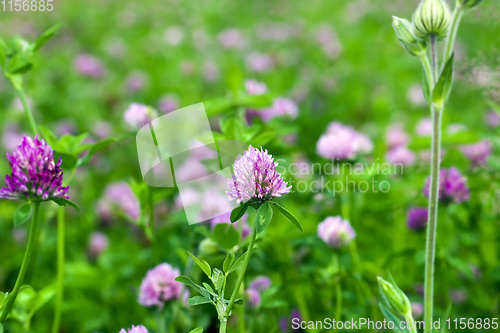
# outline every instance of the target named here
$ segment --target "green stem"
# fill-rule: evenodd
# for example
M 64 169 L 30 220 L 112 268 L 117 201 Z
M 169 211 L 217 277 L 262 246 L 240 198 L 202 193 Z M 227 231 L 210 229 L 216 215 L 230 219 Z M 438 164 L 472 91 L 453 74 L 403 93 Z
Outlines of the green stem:
M 157 332 L 160 333 L 166 333 L 166 328 L 165 323 L 163 317 L 162 310 L 158 307 L 157 311 L 156 312 L 156 319 L 158 328 Z
M 443 67 L 451 55 L 453 51 L 457 33 L 460 22 L 463 14 L 463 10 L 461 6 L 457 4 L 454 10 L 452 15 L 451 24 L 448 32 L 448 36 L 446 40 L 445 52 L 443 60 Z
M 431 40 L 431 57 L 432 75 L 433 85 L 430 87 L 434 87 L 434 84 L 436 84 L 438 79 L 438 62 L 437 58 L 436 41 L 437 36 L 434 34 L 430 36 Z
M 424 70 L 426 74 L 427 83 L 429 87 L 431 92 L 432 92 L 433 86 L 434 85 L 433 80 L 433 71 L 428 57 L 427 54 L 424 54 L 420 56 L 420 57 L 422 64 Z
M 230 317 L 232 307 L 233 307 L 235 301 L 241 285 L 242 285 L 245 273 L 251 256 L 255 241 L 257 232 L 257 225 L 255 222 L 251 236 L 250 241 L 242 269 L 241 273 L 239 276 L 234 289 L 228 305 L 226 311 L 226 318 Z
M 24 91 L 22 87 L 17 87 L 16 90 L 22 103 L 24 110 L 25 113 L 31 128 L 31 130 L 33 133 L 33 135 L 39 134 L 38 128 L 36 122 L 30 109 L 28 105 Z
M 13 290 L 11 294 L 9 295 L 9 299 L 6 304 L 0 317 L 0 323 L 3 323 L 11 310 L 16 298 L 23 283 L 24 278 L 30 262 L 35 244 L 38 238 L 38 222 L 39 208 L 40 202 L 34 202 L 33 205 L 34 210 L 32 223 L 30 228 L 30 232 L 27 246 L 21 267 L 20 271 Z
M 65 273 L 64 275 L 65 259 L 65 221 L 64 208 L 60 207 L 58 212 L 57 251 L 57 262 L 58 268 L 57 283 L 56 302 L 54 316 L 54 320 L 52 329 L 52 333 L 58 333 L 60 325 L 61 317 L 61 313 L 63 300 L 64 286 L 64 281 Z
M 227 325 L 227 318 L 225 319 L 220 321 L 220 326 L 219 333 L 226 333 Z
M 336 299 L 335 321 L 339 321 L 341 320 L 342 302 L 342 293 L 340 280 L 338 281 L 336 281 L 335 285 Z

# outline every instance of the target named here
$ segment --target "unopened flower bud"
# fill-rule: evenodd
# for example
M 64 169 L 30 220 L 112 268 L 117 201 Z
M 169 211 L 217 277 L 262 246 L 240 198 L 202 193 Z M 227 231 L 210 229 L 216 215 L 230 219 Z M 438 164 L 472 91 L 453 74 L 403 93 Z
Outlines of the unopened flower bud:
M 393 27 L 401 44 L 403 45 L 410 55 L 415 56 L 425 53 L 426 49 L 426 42 L 422 40 L 417 38 L 414 34 L 412 24 L 408 20 L 399 18 L 393 15 Z
M 457 1 L 462 8 L 473 8 L 480 4 L 483 0 L 457 0 Z
M 411 316 L 412 312 L 411 303 L 405 294 L 401 290 L 398 286 L 387 281 L 378 276 L 379 287 L 383 297 L 385 298 L 391 307 L 395 310 L 401 315 L 407 318 Z
M 204 238 L 199 245 L 199 251 L 204 254 L 213 254 L 217 253 L 218 249 L 218 247 L 216 243 L 211 239 L 209 238 Z
M 20 37 L 16 36 L 13 38 L 12 39 L 10 44 L 12 55 L 11 53 L 12 56 L 19 53 L 24 52 L 29 50 L 30 46 L 29 42 L 28 42 Z
M 413 20 L 414 28 L 414 32 L 417 37 L 423 39 L 433 35 L 437 36 L 439 38 L 444 38 L 447 36 L 450 19 L 450 13 L 446 3 L 442 0 L 422 0 L 422 1 L 414 14 Z

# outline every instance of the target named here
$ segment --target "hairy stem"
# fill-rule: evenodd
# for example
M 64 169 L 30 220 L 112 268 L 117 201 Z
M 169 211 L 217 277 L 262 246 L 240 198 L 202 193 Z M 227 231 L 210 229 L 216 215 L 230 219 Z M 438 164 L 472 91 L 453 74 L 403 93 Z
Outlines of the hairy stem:
M 231 310 L 233 306 L 235 301 L 241 285 L 242 285 L 245 273 L 251 256 L 255 241 L 257 232 L 257 225 L 255 222 L 251 236 L 250 241 L 242 269 L 237 281 L 226 310 L 226 318 L 230 317 Z
M 23 283 L 25 275 L 29 265 L 30 260 L 32 256 L 36 241 L 37 241 L 39 228 L 38 229 L 39 202 L 33 202 L 33 217 L 27 246 L 21 267 L 20 271 L 13 290 L 9 297 L 7 302 L 0 317 L 0 323 L 4 322 L 12 308 L 20 289 Z
M 60 325 L 61 317 L 61 313 L 63 300 L 64 286 L 64 281 L 65 273 L 64 275 L 65 259 L 65 221 L 64 208 L 60 207 L 58 212 L 57 241 L 57 263 L 58 267 L 57 276 L 57 282 L 56 301 L 52 331 L 52 333 L 58 333 Z
M 433 311 L 433 286 L 435 253 L 436 235 L 437 224 L 438 198 L 439 175 L 441 134 L 441 118 L 442 110 L 436 110 L 432 105 L 431 107 L 433 130 L 432 140 L 431 163 L 431 172 L 430 191 L 428 205 L 429 219 L 427 229 L 425 272 L 424 300 L 425 308 L 424 318 L 425 320 L 425 333 L 432 333 L 431 323 Z M 434 84 L 437 79 L 437 60 L 435 42 L 436 44 L 435 36 L 431 37 L 432 49 L 432 65 L 434 74 L 433 78 Z
M 23 107 L 25 113 L 31 128 L 31 130 L 33 133 L 33 135 L 39 134 L 37 125 L 32 113 L 27 102 L 27 100 L 24 91 L 22 87 L 17 87 L 16 90 L 22 103 Z
M 227 325 L 227 318 L 225 319 L 220 321 L 220 326 L 219 333 L 226 333 Z
M 443 61 L 443 67 L 451 55 L 453 51 L 457 33 L 460 22 L 463 14 L 463 10 L 461 6 L 457 4 L 453 12 L 452 16 L 451 23 L 446 41 L 445 51 Z
M 430 36 L 431 40 L 431 56 L 432 76 L 433 83 L 432 87 L 432 89 L 437 82 L 438 78 L 438 62 L 437 58 L 436 41 L 437 36 L 434 34 Z

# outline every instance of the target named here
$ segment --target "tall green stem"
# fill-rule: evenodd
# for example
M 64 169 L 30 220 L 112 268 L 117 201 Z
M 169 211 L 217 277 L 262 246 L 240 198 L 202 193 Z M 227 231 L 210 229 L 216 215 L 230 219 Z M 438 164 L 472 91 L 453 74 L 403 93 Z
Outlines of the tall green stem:
M 39 232 L 38 223 L 39 207 L 40 203 L 36 201 L 33 205 L 33 217 L 27 246 L 21 267 L 20 271 L 13 290 L 9 297 L 7 302 L 0 317 L 0 323 L 4 322 L 12 308 L 20 289 L 23 283 L 26 272 L 28 268 L 31 257 L 36 243 L 38 239 L 38 230 Z
M 426 251 L 424 296 L 425 310 L 424 316 L 425 322 L 425 333 L 432 333 L 431 323 L 433 310 L 433 285 L 435 253 L 438 203 L 439 167 L 440 163 L 441 119 L 442 110 L 437 110 L 431 106 L 433 128 L 431 160 L 431 173 L 430 190 L 428 206 L 429 218 L 427 229 Z M 432 54 L 433 80 L 435 83 L 437 79 L 437 59 L 435 43 L 436 43 L 435 36 L 431 37 L 432 48 L 431 50 Z
M 22 87 L 17 87 L 16 90 L 22 103 L 24 110 L 25 113 L 31 128 L 31 130 L 33 133 L 33 135 L 39 134 L 37 125 L 32 113 L 27 102 L 27 100 L 24 91 Z
M 52 333 L 58 333 L 60 325 L 61 317 L 61 313 L 63 300 L 64 286 L 64 281 L 65 275 L 64 271 L 65 267 L 65 219 L 64 208 L 60 207 L 58 211 L 57 234 L 57 264 L 58 268 L 57 275 L 57 280 L 56 303 L 54 313 L 54 318 L 52 330 Z
M 158 308 L 156 312 L 156 320 L 158 328 L 157 332 L 160 333 L 165 333 L 166 331 L 166 327 L 161 308 Z
M 219 333 L 226 333 L 227 325 L 227 318 L 225 319 L 221 321 L 220 320 L 220 324 Z
M 257 225 L 255 222 L 251 236 L 250 241 L 242 269 L 235 286 L 229 303 L 226 310 L 226 320 L 230 314 L 240 288 L 243 282 L 244 277 L 251 256 L 255 241 L 257 232 Z M 221 324 L 222 326 L 222 321 Z
M 446 41 L 445 51 L 443 61 L 443 67 L 451 55 L 453 51 L 454 46 L 459 25 L 463 14 L 463 10 L 460 5 L 456 5 L 452 15 L 451 23 Z

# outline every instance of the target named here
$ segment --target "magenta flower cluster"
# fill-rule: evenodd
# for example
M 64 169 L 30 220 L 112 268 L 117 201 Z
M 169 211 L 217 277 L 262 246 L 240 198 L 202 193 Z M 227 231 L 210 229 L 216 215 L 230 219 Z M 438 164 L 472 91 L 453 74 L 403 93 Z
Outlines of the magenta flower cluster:
M 54 160 L 54 152 L 48 144 L 43 139 L 39 140 L 37 135 L 34 139 L 25 135 L 21 144 L 13 151 L 12 155 L 6 154 L 12 171 L 11 175 L 6 175 L 6 187 L 0 189 L 0 199 L 19 199 L 39 201 L 48 200 L 55 198 L 62 198 L 69 199 L 67 194 L 69 187 L 62 187 L 63 175 L 63 171 L 61 168 L 62 159 L 60 157 L 57 163 Z
M 129 330 L 121 329 L 119 333 L 148 333 L 148 331 L 145 327 L 141 325 L 137 326 L 132 325 L 132 326 Z
M 326 133 L 322 135 L 317 143 L 316 149 L 318 154 L 324 157 L 334 159 L 344 160 L 356 158 L 358 154 L 367 153 L 371 152 L 373 148 L 373 144 L 368 136 L 362 133 L 357 132 L 354 128 L 342 124 L 338 122 L 332 122 L 328 127 Z
M 150 107 L 142 104 L 132 103 L 129 107 L 124 114 L 124 118 L 125 122 L 131 126 L 131 127 L 140 128 L 147 124 L 157 117 L 158 113 Z
M 268 289 L 271 285 L 271 281 L 269 277 L 265 276 L 258 276 L 251 282 L 249 288 L 245 292 L 246 296 L 248 299 L 251 307 L 254 308 L 260 304 L 261 300 L 261 293 Z
M 443 202 L 454 202 L 458 203 L 463 202 L 469 200 L 470 196 L 470 191 L 467 185 L 467 180 L 460 172 L 457 168 L 453 167 L 447 169 L 441 169 L 440 173 L 439 196 L 439 200 Z M 428 177 L 423 192 L 426 197 L 429 197 L 430 189 L 430 177 Z
M 234 164 L 234 173 L 228 183 L 230 190 L 226 192 L 231 200 L 235 199 L 237 203 L 251 201 L 259 203 L 270 200 L 276 197 L 280 197 L 284 194 L 289 193 L 291 188 L 276 169 L 278 163 L 274 162 L 272 155 L 268 154 L 268 150 L 258 150 L 250 145 L 248 150 L 244 152 L 243 156 L 239 155 Z
M 318 235 L 325 243 L 334 248 L 339 248 L 349 244 L 351 240 L 355 238 L 356 234 L 354 230 L 348 221 L 343 219 L 339 215 L 334 217 L 327 217 L 324 221 L 319 224 L 317 229 Z
M 488 140 L 485 140 L 469 145 L 463 145 L 459 148 L 464 154 L 471 162 L 472 166 L 477 167 L 486 165 L 488 158 L 491 154 L 492 150 L 492 143 Z
M 408 212 L 407 221 L 407 225 L 410 229 L 415 230 L 420 230 L 425 228 L 427 224 L 428 220 L 428 211 L 427 207 L 411 207 Z
M 175 299 L 180 298 L 183 288 L 183 284 L 174 280 L 181 274 L 179 270 L 166 263 L 163 263 L 148 271 L 140 286 L 139 302 L 141 305 L 148 306 L 158 306 L 162 308 L 165 302 Z

